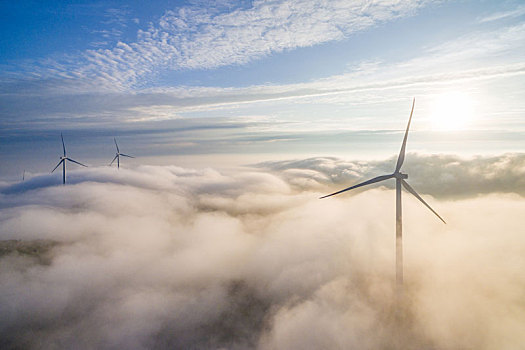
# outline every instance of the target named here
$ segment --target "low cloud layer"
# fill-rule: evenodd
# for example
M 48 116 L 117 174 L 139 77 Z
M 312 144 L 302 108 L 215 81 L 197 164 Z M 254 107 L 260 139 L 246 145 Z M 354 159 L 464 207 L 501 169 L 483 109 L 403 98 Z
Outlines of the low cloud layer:
M 409 196 L 404 196 L 405 268 L 408 314 L 402 326 L 397 328 L 393 313 L 394 246 L 394 191 L 378 188 L 354 195 L 318 200 L 319 195 L 331 189 L 329 180 L 314 177 L 329 174 L 313 167 L 320 159 L 293 163 L 266 163 L 274 170 L 224 173 L 212 169 L 196 170 L 174 167 L 140 167 L 135 170 L 98 168 L 72 173 L 70 186 L 47 185 L 42 177 L 33 179 L 23 186 L 3 185 L 1 194 L 0 239 L 49 244 L 33 254 L 18 247 L 0 256 L 0 344 L 2 348 L 95 348 L 304 349 L 392 349 L 452 349 L 465 348 L 488 349 L 519 348 L 525 341 L 521 330 L 525 320 L 525 308 L 522 302 L 525 261 L 525 240 L 522 235 L 524 202 L 519 193 L 481 192 L 479 197 L 455 201 L 427 199 L 450 224 L 442 225 L 429 211 Z M 356 176 L 380 169 L 380 165 L 358 163 L 366 170 L 356 170 Z M 423 193 L 430 192 L 430 180 L 412 183 Z M 342 161 L 328 158 L 332 170 L 343 169 Z M 292 182 L 291 170 L 301 174 L 302 182 Z M 521 156 L 503 156 L 497 159 L 517 159 Z M 407 164 L 414 174 L 416 163 Z M 45 254 L 47 259 L 38 259 L 35 254 Z
M 510 153 L 496 156 L 481 156 L 469 158 L 463 158 L 453 155 L 433 155 L 409 154 L 403 166 L 402 171 L 409 174 L 408 182 L 419 192 L 440 198 L 451 199 L 474 197 L 484 194 L 497 193 L 514 193 L 525 197 L 525 153 Z M 308 159 L 285 161 L 275 161 L 256 164 L 257 167 L 269 170 L 280 176 L 297 189 L 320 190 L 328 186 L 334 189 L 341 189 L 374 177 L 379 175 L 392 174 L 398 157 L 385 161 L 348 161 L 331 157 L 317 157 Z M 374 186 L 384 186 L 391 189 L 395 186 L 395 181 L 386 181 Z M 363 191 L 367 189 L 360 189 L 355 192 Z

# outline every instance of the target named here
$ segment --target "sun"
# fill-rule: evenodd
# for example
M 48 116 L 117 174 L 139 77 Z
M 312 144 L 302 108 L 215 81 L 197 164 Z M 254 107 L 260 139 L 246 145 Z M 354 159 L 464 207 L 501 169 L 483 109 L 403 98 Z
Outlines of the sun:
M 437 96 L 433 104 L 431 115 L 431 122 L 433 130 L 441 130 L 446 131 L 461 130 L 465 128 L 472 119 L 474 112 L 473 101 L 467 94 L 460 92 L 447 92 Z

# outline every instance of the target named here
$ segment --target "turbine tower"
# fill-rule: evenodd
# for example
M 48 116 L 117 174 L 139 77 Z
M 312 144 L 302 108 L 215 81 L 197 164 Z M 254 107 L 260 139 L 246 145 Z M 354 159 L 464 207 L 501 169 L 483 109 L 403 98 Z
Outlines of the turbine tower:
M 135 158 L 132 156 L 128 155 L 121 153 L 120 153 L 118 145 L 115 138 L 114 137 L 115 146 L 116 144 L 116 149 L 117 151 L 115 156 L 109 165 L 111 166 L 116 159 L 117 161 L 117 165 L 119 170 L 120 164 L 120 156 L 128 157 L 131 158 Z
M 78 164 L 82 166 L 87 167 L 87 166 L 81 163 L 70 158 L 66 156 L 66 150 L 64 142 L 62 133 L 61 132 L 61 137 L 63 149 L 63 156 L 60 157 L 60 161 L 59 162 L 52 171 L 51 173 L 53 173 L 62 163 L 63 171 L 63 184 L 67 183 L 66 182 L 66 161 L 70 161 L 74 163 Z
M 396 285 L 399 294 L 402 290 L 403 280 L 403 259 L 402 236 L 402 215 L 401 192 L 401 188 L 402 186 L 419 200 L 444 223 L 446 223 L 441 216 L 429 206 L 411 186 L 407 182 L 408 174 L 402 173 L 401 170 L 405 157 L 406 144 L 410 125 L 415 103 L 415 98 L 414 98 L 410 115 L 403 141 L 394 172 L 392 174 L 382 175 L 363 182 L 325 196 L 321 197 L 321 199 L 339 194 L 356 188 L 394 178 L 396 179 Z

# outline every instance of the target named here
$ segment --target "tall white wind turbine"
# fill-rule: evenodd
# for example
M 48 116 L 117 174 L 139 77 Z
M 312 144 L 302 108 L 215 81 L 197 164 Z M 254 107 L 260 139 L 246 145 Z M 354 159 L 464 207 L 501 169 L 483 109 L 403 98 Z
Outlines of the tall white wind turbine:
M 62 163 L 63 171 L 63 184 L 67 183 L 66 182 L 66 161 L 70 161 L 74 163 L 78 164 L 82 166 L 87 167 L 87 166 L 81 163 L 70 158 L 66 156 L 66 150 L 64 142 L 62 133 L 61 132 L 61 137 L 63 149 L 63 156 L 60 157 L 60 161 L 59 162 L 52 171 L 51 173 L 53 173 Z
M 131 158 L 135 158 L 132 156 L 128 155 L 121 153 L 120 153 L 118 145 L 115 138 L 114 137 L 115 146 L 116 144 L 116 149 L 117 151 L 115 156 L 109 165 L 111 166 L 114 162 L 116 159 L 117 161 L 117 165 L 119 169 L 120 166 L 120 157 L 122 156 Z
M 403 283 L 403 259 L 402 236 L 402 216 L 401 193 L 401 186 L 402 186 L 419 200 L 444 223 L 446 223 L 441 216 L 429 206 L 411 186 L 407 182 L 408 174 L 401 173 L 401 168 L 405 158 L 406 143 L 415 103 L 415 99 L 414 99 L 408 123 L 395 169 L 393 173 L 376 177 L 328 195 L 321 197 L 321 199 L 339 194 L 356 188 L 394 178 L 396 179 L 396 284 L 399 292 L 401 291 Z

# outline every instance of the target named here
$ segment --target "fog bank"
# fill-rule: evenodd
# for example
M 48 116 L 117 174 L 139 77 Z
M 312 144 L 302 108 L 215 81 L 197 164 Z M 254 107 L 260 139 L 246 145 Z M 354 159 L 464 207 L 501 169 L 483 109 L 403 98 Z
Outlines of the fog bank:
M 444 225 L 406 191 L 403 198 L 405 271 L 409 316 L 401 330 L 395 326 L 393 311 L 395 192 L 383 187 L 356 194 L 321 200 L 317 198 L 333 189 L 329 180 L 315 180 L 320 172 L 305 165 L 302 183 L 286 169 L 278 170 L 274 163 L 271 171 L 245 171 L 230 175 L 213 169 L 195 170 L 172 166 L 162 167 L 143 166 L 133 170 L 96 168 L 70 173 L 71 185 L 56 187 L 46 175 L 17 185 L 4 185 L 0 198 L 0 239 L 55 242 L 46 249 L 47 259 L 15 250 L 0 256 L 0 348 L 150 349 L 155 348 L 216 349 L 389 349 L 397 347 L 404 349 L 518 349 L 525 343 L 523 289 L 525 285 L 525 244 L 522 193 L 481 192 L 461 200 L 424 197 L 449 223 Z M 417 190 L 427 194 L 434 184 L 411 182 Z

